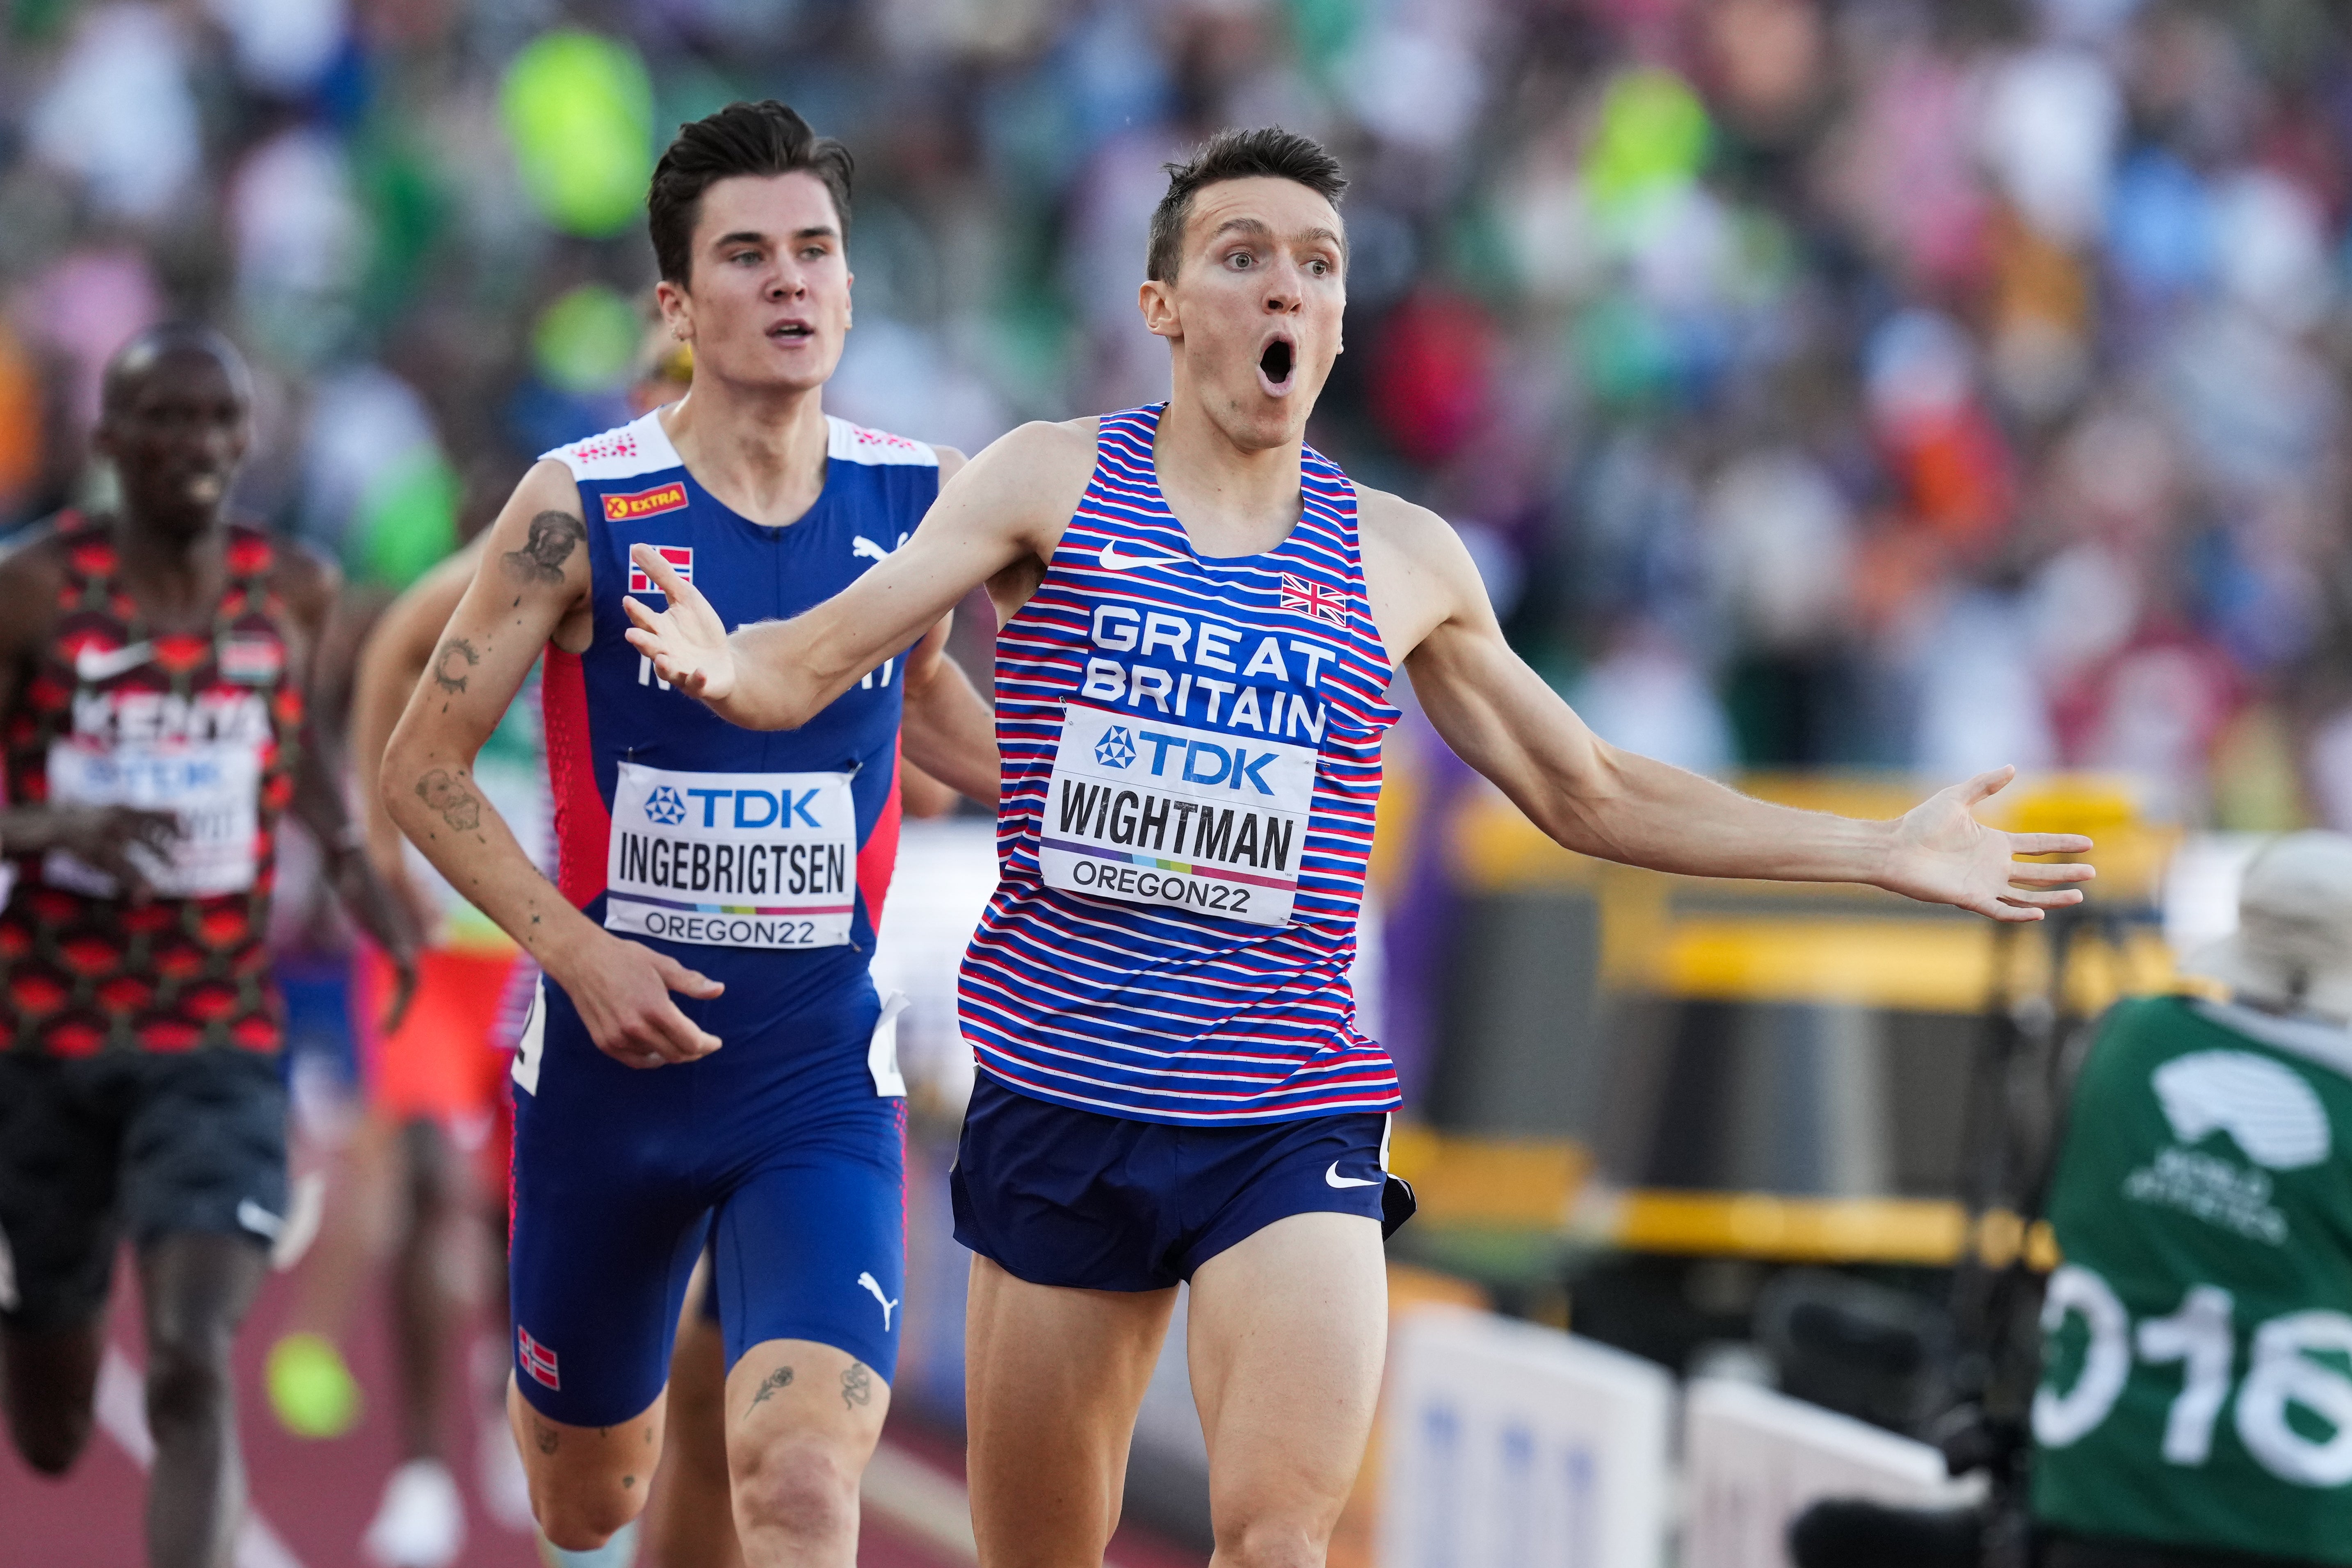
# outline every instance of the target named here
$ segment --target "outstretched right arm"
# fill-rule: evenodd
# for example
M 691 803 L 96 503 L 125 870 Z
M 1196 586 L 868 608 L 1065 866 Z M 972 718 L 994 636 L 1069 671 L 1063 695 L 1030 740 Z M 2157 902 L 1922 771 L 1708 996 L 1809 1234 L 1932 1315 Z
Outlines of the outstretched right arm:
M 1022 426 L 981 451 L 950 479 L 909 541 L 831 599 L 794 618 L 744 626 L 730 636 L 706 600 L 647 547 L 639 547 L 635 558 L 667 596 L 667 609 L 656 613 L 633 597 L 624 602 L 634 625 L 627 640 L 654 660 L 655 672 L 733 723 L 756 730 L 793 729 L 803 725 L 884 660 L 912 647 L 974 588 L 1023 561 L 1047 562 L 1086 489 L 1095 460 L 1093 421 Z
M 715 996 L 720 988 L 667 956 L 604 931 L 570 904 L 535 867 L 491 804 L 473 786 L 473 763 L 550 639 L 585 647 L 591 577 L 578 489 L 562 464 L 548 460 L 533 468 L 493 525 L 471 582 L 448 621 L 387 747 L 379 783 L 385 810 L 456 889 L 505 930 L 565 989 L 601 1050 L 631 1066 L 648 1067 L 705 1055 L 720 1042 L 687 1020 L 667 993 Z

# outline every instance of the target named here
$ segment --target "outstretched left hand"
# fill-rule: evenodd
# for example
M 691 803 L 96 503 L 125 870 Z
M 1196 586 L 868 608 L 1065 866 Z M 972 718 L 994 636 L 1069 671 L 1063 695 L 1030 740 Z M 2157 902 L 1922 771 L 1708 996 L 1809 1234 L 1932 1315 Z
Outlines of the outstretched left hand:
M 1941 791 L 1897 820 L 1878 885 L 1916 899 L 1953 905 L 2004 921 L 2039 921 L 2046 910 L 2078 903 L 2084 894 L 2073 884 L 2091 879 L 2096 873 L 2089 865 L 2019 861 L 2020 855 L 2083 854 L 2093 847 L 2089 837 L 2070 834 L 2013 834 L 1987 826 L 1974 818 L 1972 808 L 2008 784 L 2016 774 L 2014 766 L 1993 770 Z

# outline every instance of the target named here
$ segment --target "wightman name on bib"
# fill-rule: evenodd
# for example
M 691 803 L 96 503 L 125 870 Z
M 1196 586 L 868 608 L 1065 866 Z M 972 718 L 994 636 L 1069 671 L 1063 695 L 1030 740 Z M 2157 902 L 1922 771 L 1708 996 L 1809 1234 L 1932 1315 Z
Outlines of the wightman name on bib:
M 728 773 L 666 771 L 622 762 L 617 767 L 608 854 L 606 928 L 680 942 L 718 946 L 796 949 L 847 943 L 856 900 L 856 820 L 850 773 Z
M 1172 906 L 1259 925 L 1284 926 L 1290 920 L 1316 776 L 1315 749 L 1072 703 L 1066 707 L 1039 844 L 1041 870 L 1047 887 L 1128 902 Z

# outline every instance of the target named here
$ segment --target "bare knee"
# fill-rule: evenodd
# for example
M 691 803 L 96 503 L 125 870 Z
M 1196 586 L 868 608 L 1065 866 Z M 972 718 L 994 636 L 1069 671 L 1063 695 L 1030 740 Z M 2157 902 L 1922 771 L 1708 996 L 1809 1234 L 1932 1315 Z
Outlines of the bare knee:
M 558 1493 L 533 1484 L 533 1511 L 541 1531 L 551 1544 L 566 1552 L 593 1552 L 636 1518 L 644 1504 L 645 1491 L 641 1486 L 625 1489 L 617 1486 Z
M 1221 1524 L 1216 1531 L 1216 1560 L 1234 1568 L 1325 1568 L 1332 1527 L 1331 1521 L 1311 1521 L 1290 1517 L 1270 1516 L 1242 1521 L 1230 1527 Z
M 158 1336 L 152 1341 L 145 1386 L 146 1409 L 150 1427 L 158 1433 L 217 1423 L 226 1415 L 231 1397 L 227 1333 L 196 1332 L 184 1335 Z
M 783 1440 L 769 1445 L 751 1459 L 733 1468 L 732 1485 L 738 1521 L 745 1532 L 766 1531 L 802 1541 L 821 1542 L 845 1537 L 855 1530 L 858 1516 L 858 1468 L 837 1447 L 821 1442 Z

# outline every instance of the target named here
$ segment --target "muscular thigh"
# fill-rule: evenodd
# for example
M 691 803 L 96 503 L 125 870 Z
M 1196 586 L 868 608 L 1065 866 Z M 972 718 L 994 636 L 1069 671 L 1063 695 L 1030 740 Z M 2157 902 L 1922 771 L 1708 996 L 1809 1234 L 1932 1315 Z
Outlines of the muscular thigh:
M 121 1109 L 84 1092 L 85 1066 L 31 1056 L 0 1054 L 0 1323 L 20 1335 L 48 1336 L 90 1324 L 103 1310 L 121 1228 L 119 1193 L 121 1132 Z
M 690 1065 L 635 1073 L 600 1056 L 568 1006 L 550 1005 L 535 1087 L 517 1086 L 509 1279 L 516 1387 L 534 1413 L 558 1427 L 615 1428 L 657 1410 L 684 1290 L 707 1230 L 707 1199 L 697 1179 Z M 524 1433 L 526 1457 L 533 1455 L 536 1428 Z
M 1385 1349 L 1386 1279 L 1379 1221 L 1355 1215 L 1299 1214 L 1267 1226 L 1203 1263 L 1192 1277 L 1188 1349 L 1194 1389 L 1210 1452 L 1213 1507 L 1220 1536 L 1272 1522 L 1319 1538 L 1328 1534 L 1360 1466 L 1376 1405 Z

